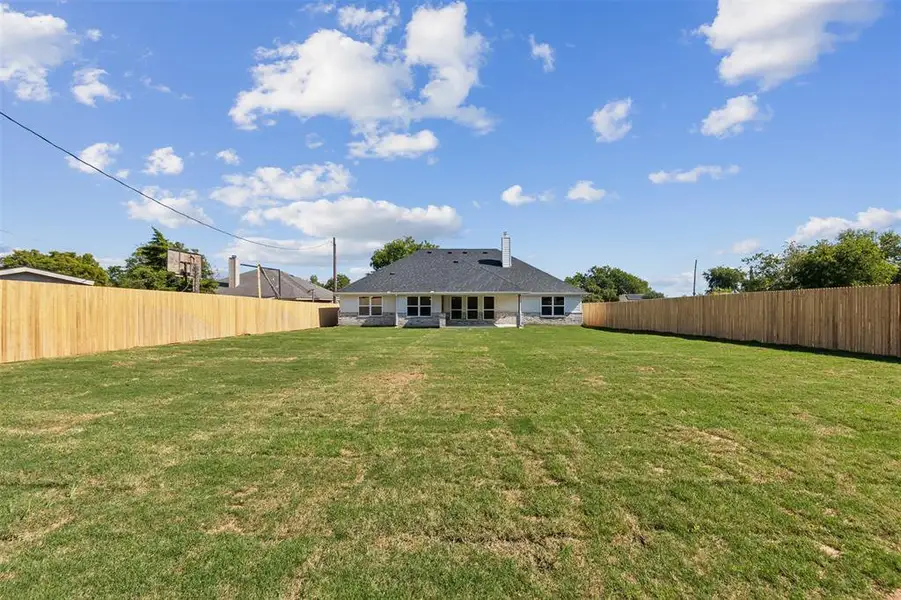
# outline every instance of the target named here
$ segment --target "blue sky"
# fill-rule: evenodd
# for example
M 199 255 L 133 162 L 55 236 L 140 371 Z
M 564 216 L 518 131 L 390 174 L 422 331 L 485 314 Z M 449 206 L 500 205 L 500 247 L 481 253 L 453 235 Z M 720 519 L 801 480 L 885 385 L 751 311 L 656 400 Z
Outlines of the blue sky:
M 560 277 L 606 263 L 634 272 L 668 294 L 689 293 L 692 261 L 701 269 L 735 263 L 757 247 L 777 251 L 789 238 L 805 242 L 832 236 L 847 225 L 887 229 L 901 224 L 901 16 L 897 4 L 869 0 L 744 0 L 635 2 L 541 2 L 298 4 L 284 2 L 12 3 L 4 6 L 0 28 L 0 99 L 5 112 L 74 151 L 160 199 L 219 227 L 292 250 L 265 250 L 182 220 L 98 175 L 74 168 L 58 152 L 5 122 L 0 127 L 0 247 L 88 251 L 108 263 L 123 259 L 158 226 L 169 236 L 201 250 L 221 269 L 230 253 L 302 274 L 330 275 L 330 250 L 322 241 L 338 236 L 339 269 L 355 278 L 364 273 L 372 248 L 400 234 L 430 239 L 448 247 L 497 247 L 502 231 L 511 232 L 514 254 Z

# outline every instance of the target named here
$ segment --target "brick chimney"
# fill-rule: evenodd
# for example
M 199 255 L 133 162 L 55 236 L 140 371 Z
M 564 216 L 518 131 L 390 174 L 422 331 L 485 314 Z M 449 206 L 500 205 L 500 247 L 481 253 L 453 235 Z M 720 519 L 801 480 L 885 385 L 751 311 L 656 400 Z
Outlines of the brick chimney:
M 234 288 L 240 286 L 240 274 L 239 267 L 236 255 L 229 256 L 228 269 L 228 288 Z
M 511 239 L 506 231 L 503 234 L 501 243 L 502 259 L 502 268 L 509 268 L 512 266 L 511 243 Z

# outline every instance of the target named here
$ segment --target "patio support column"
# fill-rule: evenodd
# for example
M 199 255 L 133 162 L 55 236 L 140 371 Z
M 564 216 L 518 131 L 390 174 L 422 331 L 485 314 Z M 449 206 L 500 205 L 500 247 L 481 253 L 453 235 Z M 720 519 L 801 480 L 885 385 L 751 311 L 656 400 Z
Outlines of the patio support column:
M 522 307 L 522 298 L 521 294 L 517 294 L 517 318 L 516 323 L 518 328 L 523 328 Z

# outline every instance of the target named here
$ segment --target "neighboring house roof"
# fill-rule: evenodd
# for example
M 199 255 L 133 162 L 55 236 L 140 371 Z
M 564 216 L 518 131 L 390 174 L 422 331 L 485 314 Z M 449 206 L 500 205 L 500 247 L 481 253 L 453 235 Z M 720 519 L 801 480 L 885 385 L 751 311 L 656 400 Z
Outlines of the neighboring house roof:
M 276 289 L 280 289 L 280 295 L 282 299 L 297 299 L 333 302 L 334 294 L 330 291 L 309 281 L 275 269 L 263 268 L 265 275 L 261 280 L 262 295 L 265 299 L 277 297 L 266 278 L 272 282 Z M 220 287 L 216 290 L 217 294 L 250 297 L 257 297 L 258 293 L 257 278 L 257 270 L 253 269 L 240 273 L 240 284 L 234 288 L 227 288 L 228 278 L 218 280 L 221 286 L 223 283 L 226 287 Z
M 510 267 L 503 268 L 501 262 L 501 251 L 494 249 L 433 249 L 419 251 L 378 270 L 340 290 L 337 294 L 384 293 L 441 293 L 494 292 L 584 294 L 582 290 L 569 284 L 514 257 Z
M 625 302 L 638 301 L 644 300 L 644 296 L 641 294 L 620 294 L 619 297 L 619 301 Z
M 28 267 L 16 267 L 14 268 L 4 269 L 0 270 L 0 279 L 8 278 L 15 275 L 32 275 L 59 280 L 59 282 L 93 286 L 95 283 L 93 280 L 85 279 L 44 270 Z

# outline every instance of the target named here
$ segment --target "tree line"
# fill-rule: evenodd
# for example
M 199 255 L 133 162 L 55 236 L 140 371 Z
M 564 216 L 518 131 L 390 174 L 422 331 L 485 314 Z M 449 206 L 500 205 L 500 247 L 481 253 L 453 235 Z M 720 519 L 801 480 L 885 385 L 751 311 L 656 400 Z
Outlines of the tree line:
M 72 252 L 52 251 L 45 253 L 35 250 L 16 250 L 0 259 L 0 265 L 4 268 L 29 267 L 95 281 L 95 285 L 137 289 L 171 291 L 191 291 L 191 281 L 180 274 L 172 273 L 167 270 L 167 250 L 197 253 L 196 249 L 189 248 L 180 242 L 167 239 L 158 229 L 152 227 L 152 236 L 147 242 L 138 246 L 122 265 L 115 265 L 105 269 L 91 253 L 79 254 Z M 214 293 L 218 285 L 208 261 L 202 254 L 201 293 Z
M 857 286 L 901 283 L 901 235 L 891 230 L 878 235 L 875 231 L 849 229 L 839 234 L 835 241 L 821 240 L 810 246 L 790 242 L 781 253 L 759 252 L 742 260 L 743 267 L 716 266 L 704 272 L 708 294 Z
M 717 266 L 703 272 L 708 294 L 888 284 L 901 282 L 901 236 L 893 230 L 879 234 L 874 231 L 849 229 L 839 234 L 835 241 L 821 240 L 810 246 L 790 242 L 780 253 L 759 252 L 742 260 L 743 267 Z M 43 253 L 37 250 L 16 250 L 0 259 L 0 267 L 9 268 L 25 266 L 91 280 L 97 285 L 150 290 L 189 291 L 190 283 L 184 276 L 167 271 L 167 250 L 197 253 L 180 242 L 167 239 L 158 229 L 152 227 L 152 236 L 146 243 L 139 245 L 123 264 L 104 269 L 91 254 L 54 251 Z M 662 298 L 663 294 L 652 289 L 647 281 L 620 268 L 604 264 L 565 278 L 566 282 L 586 291 L 585 302 L 616 302 L 622 294 L 639 295 L 644 299 Z M 390 241 L 371 255 L 370 268 L 378 270 L 419 250 L 438 248 L 437 244 L 406 237 Z M 201 292 L 212 293 L 218 286 L 208 261 L 202 256 Z M 338 273 L 338 290 L 348 286 L 351 280 L 346 274 Z M 333 290 L 333 279 L 321 283 L 315 274 L 309 280 L 329 290 Z

